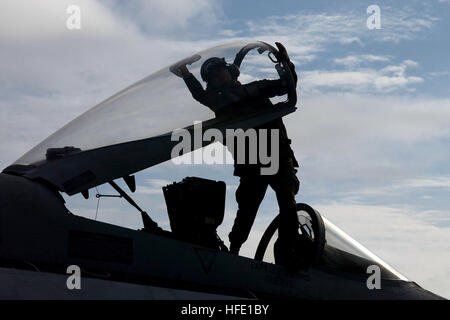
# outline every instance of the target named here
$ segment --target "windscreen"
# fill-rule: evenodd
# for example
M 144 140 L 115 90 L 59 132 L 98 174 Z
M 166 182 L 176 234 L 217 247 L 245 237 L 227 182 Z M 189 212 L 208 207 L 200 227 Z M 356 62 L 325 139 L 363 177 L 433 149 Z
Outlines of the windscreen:
M 322 216 L 326 231 L 325 236 L 326 242 L 322 258 L 320 264 L 326 267 L 357 275 L 362 275 L 367 276 L 367 267 L 371 265 L 376 265 L 380 267 L 381 273 L 381 277 L 384 279 L 409 281 L 405 276 L 400 273 L 381 259 L 326 218 Z M 270 241 L 264 255 L 263 261 L 271 263 L 275 263 L 273 252 L 274 243 L 278 236 L 277 231 Z M 299 216 L 300 223 L 302 223 L 301 216 Z
M 36 163 L 46 159 L 46 153 L 51 148 L 75 147 L 74 149 L 84 151 L 156 136 L 203 121 L 216 117 L 214 111 L 194 99 L 184 80 L 173 72 L 173 64 L 156 72 L 100 103 L 65 126 L 50 136 L 17 160 L 15 164 L 27 165 Z M 278 78 L 273 62 L 268 55 L 274 49 L 262 42 L 249 43 L 241 42 L 237 42 L 219 46 L 195 54 L 183 60 L 189 70 L 205 89 L 205 83 L 201 77 L 200 71 L 203 62 L 212 57 L 224 58 L 227 63 L 232 64 L 244 47 L 251 48 L 244 56 L 240 66 L 241 70 L 238 80 L 243 84 L 259 79 Z

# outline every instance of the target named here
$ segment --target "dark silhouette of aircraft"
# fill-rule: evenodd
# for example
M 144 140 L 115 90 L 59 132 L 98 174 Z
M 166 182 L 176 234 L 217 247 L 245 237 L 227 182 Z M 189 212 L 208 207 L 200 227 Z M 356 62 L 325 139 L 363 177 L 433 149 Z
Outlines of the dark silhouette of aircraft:
M 175 230 L 178 221 L 174 220 L 172 231 L 162 230 L 114 180 L 123 179 L 132 193 L 137 189 L 134 174 L 170 159 L 176 142 L 171 139 L 171 132 L 179 127 L 195 134 L 194 120 L 201 120 L 203 129 L 214 128 L 226 134 L 226 129 L 250 128 L 294 112 L 297 98 L 291 74 L 283 61 L 277 61 L 277 49 L 263 42 L 225 44 L 206 50 L 159 71 L 125 89 L 97 105 L 50 136 L 0 173 L 0 298 L 21 299 L 37 298 L 68 299 L 114 298 L 193 299 L 240 298 L 244 299 L 277 298 L 321 299 L 442 299 L 408 279 L 346 234 L 307 204 L 298 204 L 299 232 L 307 241 L 300 272 L 292 272 L 275 263 L 273 252 L 277 237 L 278 216 L 267 228 L 252 259 L 228 253 L 222 246 L 216 247 L 191 239 L 191 235 L 179 236 Z M 290 89 L 285 97 L 274 102 L 274 108 L 245 114 L 216 116 L 214 112 L 193 99 L 183 82 L 173 72 L 179 64 L 188 64 L 190 71 L 198 77 L 202 63 L 210 57 L 222 57 L 240 67 L 242 82 L 265 78 L 269 75 L 287 81 Z M 108 182 L 122 198 L 138 209 L 143 219 L 144 229 L 136 230 L 84 218 L 70 212 L 61 194 L 73 195 L 79 193 L 88 199 L 89 190 Z M 81 267 L 81 290 L 69 290 L 66 284 L 68 268 L 71 264 Z M 215 206 L 218 219 L 214 223 L 219 225 L 224 203 L 221 196 L 207 205 Z M 169 209 L 174 211 L 173 219 L 184 209 L 175 207 L 168 188 L 164 190 Z M 372 288 L 368 283 L 378 275 L 380 288 Z M 186 215 L 196 215 L 195 210 L 186 208 Z M 368 272 L 374 265 L 380 274 Z M 197 148 L 205 146 L 211 142 L 203 141 Z

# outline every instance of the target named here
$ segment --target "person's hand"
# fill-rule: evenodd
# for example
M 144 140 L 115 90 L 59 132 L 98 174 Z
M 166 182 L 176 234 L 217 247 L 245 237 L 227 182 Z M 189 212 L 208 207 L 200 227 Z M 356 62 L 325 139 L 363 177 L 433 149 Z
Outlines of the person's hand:
M 189 70 L 188 70 L 186 65 L 182 65 L 181 67 L 180 65 L 179 71 L 181 75 L 183 78 L 190 74 Z
M 295 66 L 291 61 L 288 54 L 286 49 L 283 44 L 282 44 L 279 42 L 275 42 L 276 45 L 279 51 L 278 56 L 278 60 L 281 61 L 283 60 L 287 62 L 288 65 L 291 70 L 292 74 L 294 78 L 295 83 L 297 83 L 297 75 L 295 70 Z
M 181 64 L 183 65 L 175 65 L 170 67 L 170 71 L 177 76 L 183 78 L 188 75 L 189 75 L 189 72 L 186 66 L 187 65 Z
M 201 59 L 201 55 L 196 54 L 192 56 L 184 59 L 172 65 L 169 69 L 172 73 L 179 77 L 184 78 L 189 76 L 190 74 L 189 70 L 187 69 L 187 65 L 190 65 L 195 62 Z
M 279 55 L 278 59 L 280 60 L 284 60 L 288 62 L 290 62 L 290 58 L 289 57 L 286 49 L 283 44 L 282 44 L 279 42 L 275 42 L 276 45 L 279 51 Z

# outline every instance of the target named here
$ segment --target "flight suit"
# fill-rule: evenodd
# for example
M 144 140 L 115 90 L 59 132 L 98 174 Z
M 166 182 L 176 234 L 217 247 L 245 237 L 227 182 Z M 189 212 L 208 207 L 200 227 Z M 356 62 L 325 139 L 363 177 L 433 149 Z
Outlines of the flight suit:
M 270 141 L 270 130 L 274 129 L 279 131 L 279 170 L 273 175 L 261 175 L 261 168 L 265 166 L 259 162 L 259 157 L 256 164 L 246 162 L 237 164 L 237 150 L 230 150 L 235 160 L 234 175 L 240 177 L 240 184 L 236 192 L 236 198 L 238 209 L 232 230 L 229 235 L 231 251 L 237 253 L 242 245 L 247 239 L 254 221 L 261 202 L 269 185 L 275 192 L 280 210 L 280 219 L 279 238 L 293 243 L 298 232 L 298 221 L 295 197 L 299 189 L 299 181 L 296 175 L 298 164 L 291 148 L 286 129 L 281 118 L 269 122 L 256 127 L 258 148 L 260 138 L 259 129 L 268 129 L 268 141 Z M 198 101 L 211 109 L 219 116 L 229 113 L 238 113 L 250 110 L 260 110 L 264 108 L 274 108 L 269 98 L 285 94 L 287 89 L 282 80 L 261 80 L 242 85 L 236 80 L 232 86 L 222 89 L 204 89 L 194 75 L 190 74 L 183 78 L 193 97 Z M 247 144 L 245 150 L 248 157 L 249 146 Z M 271 149 L 270 142 L 267 149 Z

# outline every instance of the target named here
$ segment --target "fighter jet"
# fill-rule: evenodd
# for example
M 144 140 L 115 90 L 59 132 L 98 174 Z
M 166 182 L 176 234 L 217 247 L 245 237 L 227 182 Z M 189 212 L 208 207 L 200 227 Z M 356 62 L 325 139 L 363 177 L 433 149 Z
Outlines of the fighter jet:
M 404 276 L 349 236 L 309 205 L 301 203 L 297 205 L 299 220 L 299 235 L 304 241 L 304 254 L 299 259 L 300 270 L 288 270 L 276 261 L 278 219 L 277 215 L 263 235 L 253 259 L 230 253 L 219 239 L 215 242 L 197 236 L 208 229 L 210 237 L 222 221 L 224 214 L 224 183 L 191 177 L 163 188 L 172 230 L 161 230 L 151 217 L 151 208 L 143 209 L 115 182 L 122 178 L 132 193 L 136 190 L 135 175 L 174 157 L 172 150 L 176 143 L 171 137 L 175 129 L 184 129 L 194 136 L 196 129 L 194 122 L 201 121 L 203 130 L 214 128 L 226 135 L 228 129 L 251 128 L 293 112 L 296 108 L 297 94 L 292 75 L 285 61 L 278 61 L 278 50 L 266 42 L 231 42 L 199 52 L 154 73 L 98 104 L 51 135 L 1 172 L 0 177 L 0 298 L 7 299 L 222 299 L 226 298 L 239 299 L 291 298 L 298 299 L 442 299 Z M 273 109 L 237 114 L 219 115 L 194 99 L 177 73 L 177 66 L 184 65 L 199 79 L 202 63 L 212 57 L 220 57 L 240 68 L 239 80 L 243 83 L 265 78 L 282 79 L 288 88 L 286 95 L 273 100 Z M 144 229 L 135 230 L 82 217 L 68 209 L 62 194 L 70 196 L 80 193 L 87 199 L 92 189 L 103 184 L 110 184 L 123 199 L 133 205 L 142 214 Z M 189 201 L 204 198 L 199 189 L 211 195 L 204 203 Z M 77 267 L 80 271 L 79 289 L 71 277 L 76 275 Z M 192 148 L 202 148 L 212 142 L 203 141 Z

